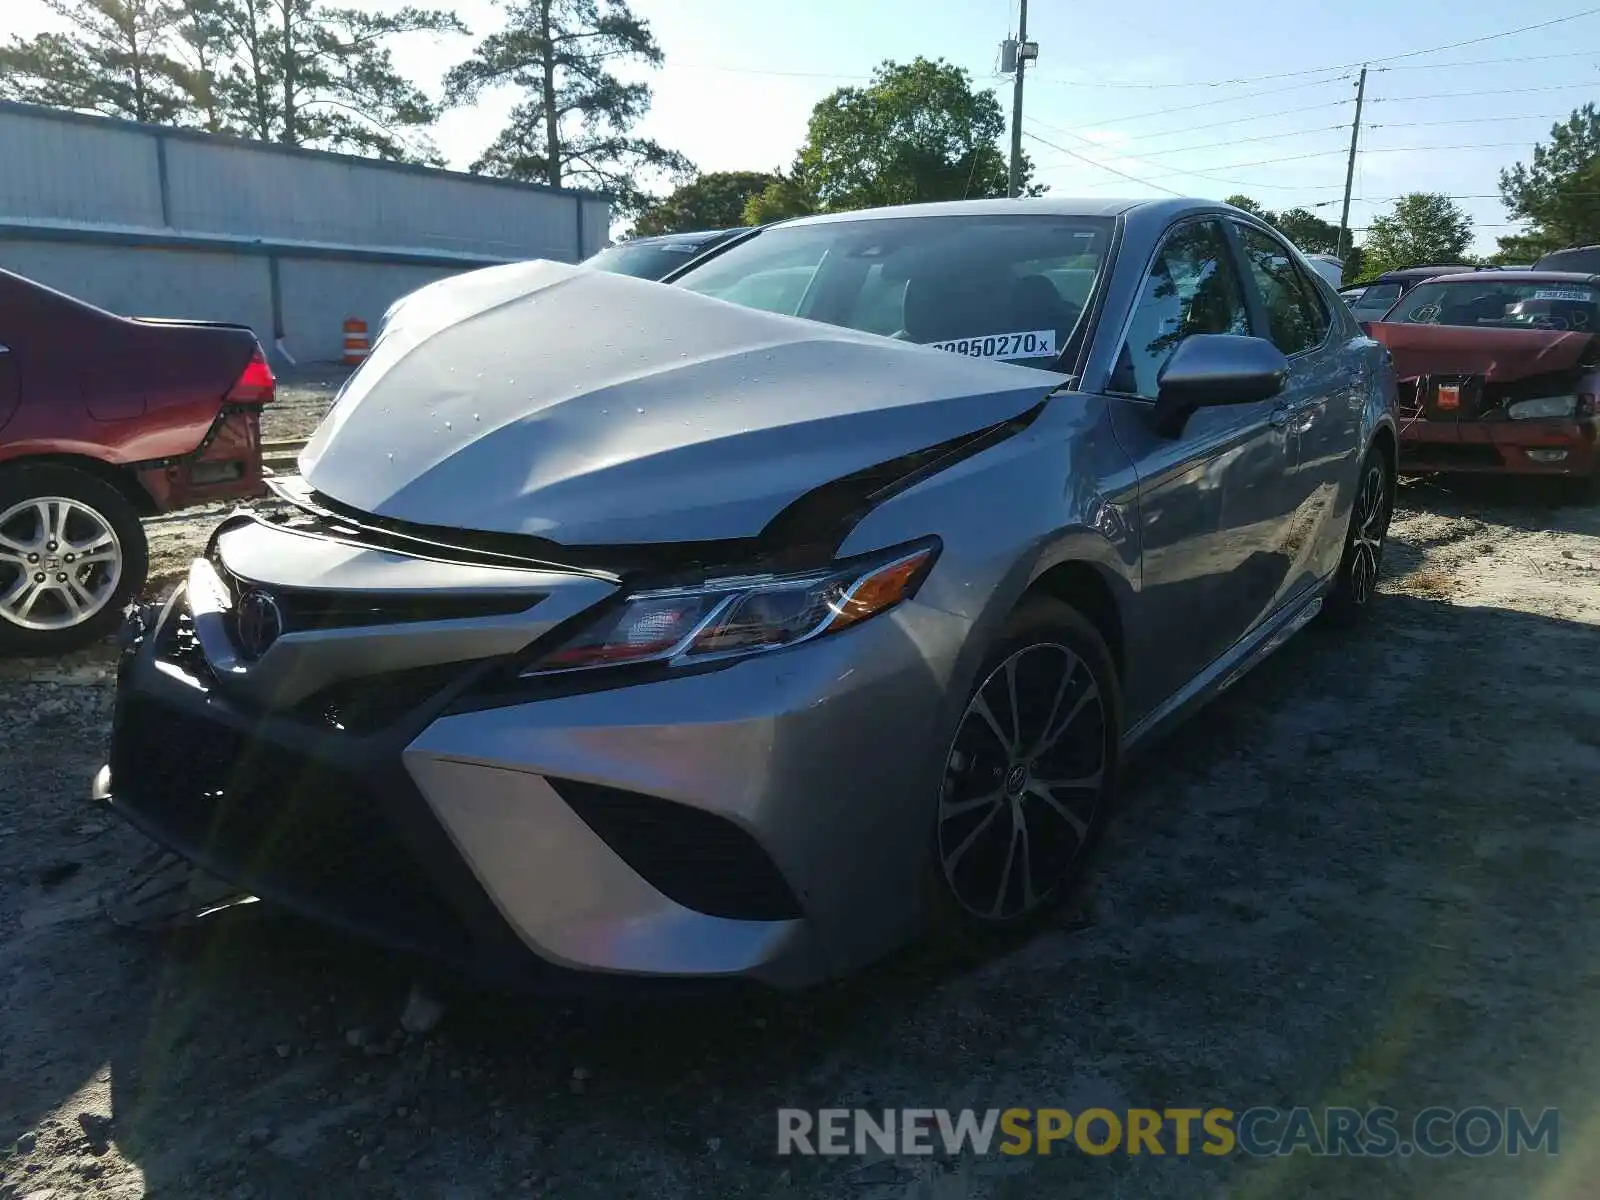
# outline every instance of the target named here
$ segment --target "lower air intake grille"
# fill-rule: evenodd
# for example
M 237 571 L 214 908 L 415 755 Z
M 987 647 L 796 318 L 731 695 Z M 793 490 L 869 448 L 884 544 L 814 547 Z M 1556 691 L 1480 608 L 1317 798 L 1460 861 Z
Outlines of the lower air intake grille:
M 732 919 L 773 921 L 799 918 L 802 914 L 794 894 L 773 861 L 749 833 L 728 820 L 692 806 L 599 785 L 563 779 L 550 779 L 551 786 L 611 849 L 659 892 L 685 907 L 707 915 Z
M 466 931 L 436 893 L 383 811 L 383 801 L 354 776 L 278 745 L 260 744 L 227 727 L 145 700 L 128 700 L 119 713 L 113 735 L 112 777 L 117 806 L 176 851 L 264 898 L 396 946 L 452 957 L 467 943 Z

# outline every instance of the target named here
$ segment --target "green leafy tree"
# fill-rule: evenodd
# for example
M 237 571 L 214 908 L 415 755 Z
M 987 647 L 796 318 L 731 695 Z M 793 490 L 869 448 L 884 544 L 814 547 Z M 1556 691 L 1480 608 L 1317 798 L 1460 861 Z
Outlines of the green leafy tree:
M 1224 202 L 1258 217 L 1273 226 L 1305 253 L 1318 253 L 1339 254 L 1338 227 L 1304 208 L 1294 208 L 1279 213 L 1265 208 L 1250 197 L 1240 194 L 1225 197 Z
M 679 187 L 665 198 L 646 209 L 635 222 L 632 231 L 635 237 L 733 227 L 743 223 L 747 204 L 778 180 L 772 172 L 708 172 Z
M 326 6 L 317 0 L 45 0 L 48 6 L 72 23 L 71 32 L 46 34 L 29 41 L 14 38 L 0 52 L 0 95 L 29 102 L 150 122 L 188 125 L 296 146 L 362 152 L 387 158 L 440 161 L 423 131 L 437 119 L 438 106 L 395 68 L 389 46 L 394 37 L 417 32 L 466 32 L 454 14 L 407 7 L 384 13 Z
M 194 38 L 224 55 L 214 71 L 214 88 L 229 125 L 259 139 L 285 145 L 361 152 L 388 159 L 441 162 L 424 132 L 438 117 L 439 107 L 395 68 L 389 43 L 399 35 L 467 31 L 452 12 L 406 7 L 382 13 L 325 6 L 316 0 L 192 0 L 188 22 Z
M 882 63 L 866 86 L 840 88 L 815 105 L 796 169 L 824 211 L 837 211 L 884 205 L 1007 195 L 1007 158 L 998 145 L 1006 126 L 1002 111 L 992 92 L 975 90 L 968 72 L 949 63 L 919 57 L 910 64 Z M 1031 164 L 1023 163 L 1026 182 Z M 1028 188 L 1035 195 L 1043 188 Z
M 166 0 L 44 0 L 45 5 L 70 24 L 68 31 L 45 33 L 27 40 L 13 35 L 0 50 L 0 98 L 153 123 L 172 122 L 184 109 L 184 91 L 179 82 L 181 67 L 169 54 L 172 33 L 180 18 L 179 6 Z
M 481 41 L 469 59 L 450 70 L 445 89 L 452 102 L 472 102 L 486 89 L 509 84 L 523 93 L 507 125 L 472 166 L 472 170 L 512 178 L 607 190 L 615 197 L 614 210 L 623 215 L 639 214 L 651 204 L 642 176 L 653 175 L 681 181 L 692 173 L 692 164 L 680 153 L 629 132 L 648 110 L 653 93 L 646 82 L 624 82 L 610 68 L 622 61 L 658 67 L 664 59 L 647 22 L 632 13 L 624 0 L 515 0 L 507 6 L 507 26 Z
M 1253 199 L 1242 194 L 1234 194 L 1224 198 L 1224 202 L 1271 223 L 1275 223 L 1276 214 L 1266 209 Z
M 1413 266 L 1461 262 L 1471 246 L 1473 231 L 1468 215 L 1445 194 L 1413 193 L 1398 199 L 1390 213 L 1373 219 L 1365 243 L 1365 273 L 1369 275 Z
M 243 129 L 228 110 L 223 88 L 223 73 L 226 69 L 231 49 L 227 25 L 221 18 L 214 0 L 177 0 L 179 17 L 174 28 L 173 57 L 175 61 L 174 78 L 186 97 L 186 113 L 178 119 L 213 133 L 243 133 Z
M 1339 227 L 1303 208 L 1293 208 L 1268 219 L 1279 231 L 1305 253 L 1337 254 L 1339 250 Z
M 1574 110 L 1567 121 L 1552 126 L 1549 141 L 1535 146 L 1530 164 L 1518 163 L 1500 173 L 1499 184 L 1502 198 L 1512 218 L 1532 223 L 1528 232 L 1499 240 L 1501 251 L 1516 261 L 1528 261 L 1545 252 L 1567 246 L 1600 243 L 1600 114 L 1592 102 Z
M 750 198 L 745 207 L 743 216 L 746 225 L 759 225 L 806 215 L 819 211 L 819 203 L 815 194 L 800 175 L 791 174 L 777 178 L 760 193 Z
M 1518 234 L 1497 238 L 1497 251 L 1486 260 L 1491 265 L 1503 266 L 1510 265 L 1530 265 L 1551 250 L 1561 248 L 1563 244 L 1553 242 L 1548 238 L 1537 235 Z

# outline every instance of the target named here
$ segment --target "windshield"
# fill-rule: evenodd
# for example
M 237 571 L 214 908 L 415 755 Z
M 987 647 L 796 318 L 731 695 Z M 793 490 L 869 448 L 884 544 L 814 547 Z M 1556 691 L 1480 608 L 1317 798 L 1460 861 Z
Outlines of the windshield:
M 684 264 L 702 249 L 704 242 L 674 242 L 638 244 L 622 243 L 602 251 L 586 260 L 586 265 L 600 270 L 656 280 Z
M 1351 301 L 1351 311 L 1362 319 L 1376 319 L 1388 311 L 1400 297 L 1402 290 L 1400 284 L 1390 283 L 1369 286 Z
M 1056 216 L 935 216 L 847 221 L 774 228 L 732 247 L 673 281 L 680 286 L 745 306 L 884 335 L 971 356 L 1049 368 L 1071 339 L 1104 261 L 1113 223 L 1109 219 Z
M 1385 319 L 1391 323 L 1557 330 L 1600 330 L 1600 297 L 1593 288 L 1584 285 L 1552 282 L 1517 282 L 1467 281 L 1418 285 Z

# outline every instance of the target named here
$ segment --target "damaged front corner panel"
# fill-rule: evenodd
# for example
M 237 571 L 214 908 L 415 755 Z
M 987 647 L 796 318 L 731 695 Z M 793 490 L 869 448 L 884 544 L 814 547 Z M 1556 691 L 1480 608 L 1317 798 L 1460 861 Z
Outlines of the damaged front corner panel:
M 1029 428 L 1044 409 L 1044 400 L 1014 417 L 858 471 L 807 492 L 779 513 L 762 532 L 759 540 L 765 556 L 784 564 L 800 567 L 824 564 L 833 558 L 839 547 L 862 518 L 891 497 Z

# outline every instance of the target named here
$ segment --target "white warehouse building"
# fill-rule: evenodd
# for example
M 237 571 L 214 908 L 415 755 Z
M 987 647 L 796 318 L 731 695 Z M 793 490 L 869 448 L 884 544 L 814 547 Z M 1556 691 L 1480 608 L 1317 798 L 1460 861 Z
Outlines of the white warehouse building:
M 363 319 L 373 331 L 392 300 L 436 278 L 474 268 L 539 257 L 574 263 L 605 246 L 611 215 L 606 195 L 515 182 L 0 102 L 0 266 L 124 315 L 216 320 L 251 325 L 263 345 L 297 361 L 331 361 L 341 357 L 343 321 Z

